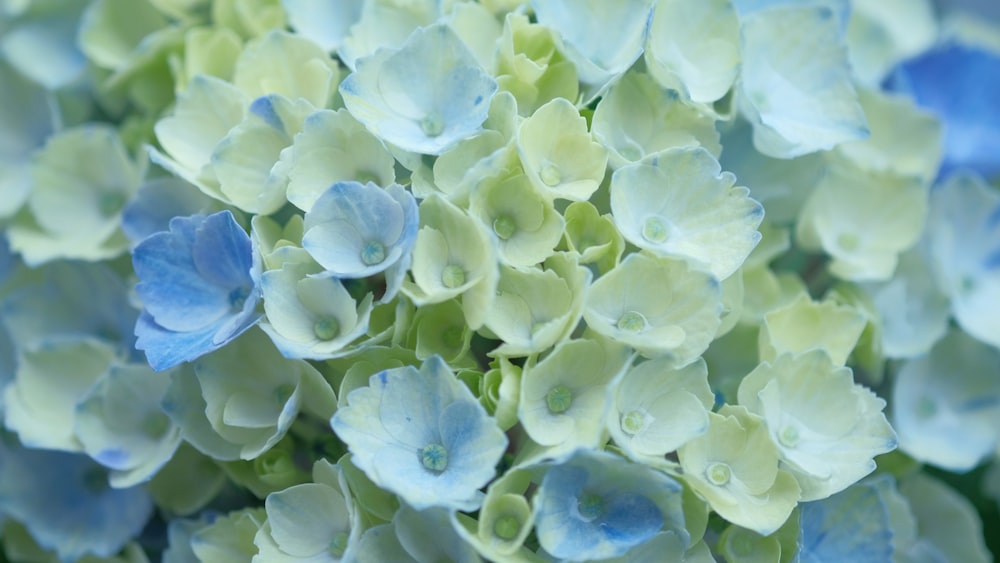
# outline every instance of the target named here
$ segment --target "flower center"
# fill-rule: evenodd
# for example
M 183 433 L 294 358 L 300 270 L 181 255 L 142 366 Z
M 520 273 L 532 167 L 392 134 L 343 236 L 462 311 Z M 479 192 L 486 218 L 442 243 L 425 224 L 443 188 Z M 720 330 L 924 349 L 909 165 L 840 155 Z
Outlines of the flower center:
M 444 126 L 443 120 L 439 113 L 435 112 L 429 112 L 421 119 L 419 125 L 424 134 L 430 137 L 437 137 L 443 132 Z
M 641 313 L 634 311 L 628 311 L 621 316 L 617 322 L 617 326 L 620 330 L 628 332 L 638 332 L 646 328 L 647 322 L 645 318 Z
M 493 227 L 494 232 L 500 239 L 505 240 L 509 239 L 514 233 L 516 229 L 516 226 L 513 220 L 507 215 L 501 215 L 494 220 Z
M 328 341 L 333 339 L 339 334 L 340 330 L 339 323 L 336 318 L 330 317 L 326 317 L 316 321 L 314 325 L 314 333 L 317 338 L 322 341 Z
M 570 407 L 572 403 L 572 393 L 569 388 L 564 385 L 560 384 L 551 388 L 546 395 L 546 404 L 550 413 L 555 414 L 560 414 L 566 412 Z
M 599 495 L 591 493 L 585 493 L 579 498 L 577 507 L 579 514 L 585 521 L 589 522 L 597 518 L 602 514 L 604 507 L 603 499 Z
M 652 243 L 658 244 L 664 242 L 668 237 L 668 228 L 663 218 L 658 216 L 650 216 L 645 220 L 642 231 L 643 238 Z
M 545 185 L 551 187 L 556 186 L 561 183 L 562 180 L 560 171 L 558 167 L 551 163 L 546 163 L 541 169 L 539 174 L 540 178 Z
M 731 469 L 727 464 L 718 462 L 710 465 L 706 471 L 706 477 L 711 483 L 717 486 L 722 486 L 728 483 L 731 478 Z
M 448 453 L 446 449 L 443 445 L 436 443 L 431 443 L 422 448 L 420 454 L 421 461 L 424 467 L 431 471 L 439 473 L 445 470 L 448 464 Z
M 462 347 L 464 339 L 464 327 L 457 326 L 453 326 L 444 330 L 442 334 L 442 340 L 444 344 L 450 348 L 458 348 Z
M 642 409 L 633 409 L 621 417 L 621 427 L 624 432 L 629 435 L 633 435 L 637 434 L 646 428 L 648 414 Z
M 361 259 L 364 264 L 369 266 L 382 263 L 386 257 L 385 247 L 379 241 L 370 241 L 364 244 L 361 254 Z
M 778 438 L 779 443 L 788 448 L 793 448 L 798 445 L 800 437 L 798 429 L 791 425 L 786 425 L 779 431 Z
M 847 251 L 853 251 L 858 249 L 860 241 L 857 235 L 850 233 L 842 233 L 837 238 L 838 245 L 843 249 Z
M 466 272 L 459 266 L 453 264 L 449 264 L 443 269 L 441 279 L 443 285 L 447 288 L 452 289 L 462 286 L 466 281 Z
M 494 524 L 494 534 L 498 537 L 507 541 L 511 540 L 516 536 L 520 529 L 520 522 L 516 517 L 508 515 L 497 519 Z

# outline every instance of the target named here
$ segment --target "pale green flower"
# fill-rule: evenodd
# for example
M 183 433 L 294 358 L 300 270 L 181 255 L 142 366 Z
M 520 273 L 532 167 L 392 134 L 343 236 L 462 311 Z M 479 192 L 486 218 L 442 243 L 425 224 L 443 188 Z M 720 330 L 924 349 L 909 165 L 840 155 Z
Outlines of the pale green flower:
M 247 563 L 258 551 L 253 539 L 267 517 L 264 508 L 248 508 L 217 517 L 211 523 L 192 533 L 190 539 L 191 549 L 199 561 L 211 561 L 219 563 Z
M 344 109 L 335 111 L 321 110 L 308 116 L 302 124 L 301 131 L 295 136 L 290 148 L 281 152 L 281 165 L 288 171 L 287 200 L 307 213 L 322 193 L 335 183 L 345 181 L 357 181 L 364 184 L 370 181 L 384 187 L 395 182 L 394 160 L 379 139 L 370 133 Z
M 552 201 L 536 188 L 525 174 L 517 174 L 480 182 L 470 196 L 469 211 L 491 229 L 496 238 L 499 257 L 501 261 L 511 266 L 524 268 L 537 264 L 551 255 L 563 232 L 565 223 L 561 215 L 556 211 Z
M 761 361 L 772 361 L 785 352 L 798 353 L 819 349 L 827 353 L 835 365 L 844 365 L 859 339 L 867 322 L 865 315 L 852 307 L 837 304 L 832 301 L 815 302 L 803 294 L 793 301 L 766 314 L 761 329 L 759 345 Z
M 544 269 L 530 268 L 521 270 L 508 267 L 501 267 L 495 300 L 485 320 L 485 326 L 504 342 L 490 355 L 515 356 L 541 352 L 556 344 L 569 336 L 581 317 L 584 299 L 592 276 L 589 270 L 580 266 L 573 255 L 566 253 L 557 253 L 544 262 Z
M 460 295 L 467 322 L 471 329 L 478 329 L 482 324 L 494 298 L 498 275 L 494 244 L 484 226 L 466 212 L 437 196 L 429 196 L 419 206 L 420 226 L 412 253 L 413 259 L 411 270 L 413 281 L 404 281 L 402 291 L 418 305 L 441 302 Z
M 716 0 L 697 2 L 687 2 L 683 0 L 658 0 L 649 29 L 644 59 L 650 74 L 663 86 L 675 90 L 695 103 L 711 103 L 724 97 L 737 78 L 740 60 L 739 44 L 740 40 L 738 16 L 730 0 Z
M 536 365 L 525 368 L 521 381 L 518 415 L 521 424 L 532 439 L 540 445 L 554 447 L 561 454 L 578 448 L 594 448 L 601 444 L 604 421 L 608 407 L 608 384 L 628 366 L 629 354 L 628 349 L 605 338 L 565 341 Z
M 254 542 L 260 551 L 252 561 L 261 563 L 324 562 L 334 563 L 343 560 L 352 560 L 362 532 L 360 518 L 341 468 L 321 459 L 313 465 L 313 482 L 301 484 L 268 495 L 265 501 L 267 518 L 254 537 Z
M 613 440 L 630 458 L 642 462 L 674 451 L 686 442 L 707 430 L 709 422 L 708 414 L 714 403 L 715 398 L 708 384 L 706 363 L 700 359 L 680 369 L 671 368 L 669 359 L 656 359 L 643 362 L 629 369 L 611 388 L 611 401 L 606 424 Z
M 790 158 L 834 147 L 839 143 L 866 138 L 868 133 L 865 117 L 852 83 L 849 63 L 837 16 L 828 6 L 808 5 L 776 6 L 746 14 L 741 20 L 741 43 L 742 65 L 738 96 L 741 111 L 754 126 L 754 146 L 765 155 L 777 158 Z
M 525 173 L 539 192 L 552 199 L 567 199 L 575 201 L 585 201 L 597 190 L 604 178 L 607 162 L 607 149 L 593 140 L 587 128 L 587 123 L 572 103 L 562 98 L 557 98 L 540 107 L 519 126 L 517 137 L 518 150 Z
M 771 363 L 763 362 L 741 381 L 738 393 L 739 403 L 750 411 L 763 417 L 772 440 L 777 447 L 782 466 L 793 474 L 800 485 L 802 502 L 822 499 L 841 491 L 876 469 L 874 457 L 896 448 L 896 435 L 883 414 L 885 401 L 867 389 L 854 383 L 850 368 L 836 366 L 824 351 L 815 350 L 801 355 L 782 354 Z
M 668 149 L 654 156 L 650 160 L 621 167 L 614 172 L 610 184 L 612 213 L 619 230 L 628 241 L 657 255 L 686 259 L 722 281 L 739 268 L 761 237 L 757 229 L 764 216 L 764 208 L 749 196 L 749 189 L 735 186 L 736 177 L 728 172 L 722 172 L 720 165 L 708 151 L 700 147 L 692 149 Z
M 595 280 L 586 299 L 584 317 L 590 328 L 599 333 L 633 348 L 646 357 L 670 357 L 677 368 L 689 364 L 704 352 L 714 337 L 720 324 L 721 294 L 719 282 L 709 274 L 692 268 L 682 261 L 636 253 L 629 255 L 619 266 Z
M 714 118 L 680 99 L 676 91 L 665 89 L 648 75 L 632 70 L 624 75 L 597 104 L 592 123 L 592 131 L 595 138 L 609 150 L 609 165 L 615 168 L 646 159 L 663 150 L 674 147 L 692 147 L 702 146 L 714 155 L 720 154 L 719 134 L 714 126 Z
M 896 267 L 899 254 L 916 244 L 923 229 L 928 210 L 927 184 L 917 178 L 859 169 L 849 164 L 835 164 L 830 166 L 801 210 L 796 232 L 797 241 L 802 248 L 808 250 L 822 250 L 831 256 L 830 271 L 839 278 L 855 281 L 884 281 L 891 277 Z
M 779 468 L 778 452 L 771 440 L 763 419 L 747 411 L 744 407 L 726 405 L 716 413 L 709 413 L 709 426 L 707 432 L 691 440 L 679 448 L 678 453 L 685 481 L 707 500 L 713 510 L 728 521 L 763 535 L 771 534 L 783 525 L 795 507 L 801 491 L 792 474 Z
M 86 397 L 88 392 L 111 368 L 116 352 L 110 345 L 95 339 L 74 339 L 43 342 L 21 352 L 13 380 L 3 389 L 4 423 L 6 428 L 18 434 L 21 443 L 27 447 L 80 452 L 86 450 L 75 433 L 77 404 Z
M 513 12 L 506 15 L 502 34 L 496 49 L 495 74 L 500 90 L 510 92 L 516 99 L 518 113 L 525 117 L 532 114 L 539 107 L 547 102 L 561 98 L 572 101 L 577 100 L 579 87 L 576 68 L 558 49 L 557 36 L 551 29 L 543 25 L 530 22 L 528 16 Z
M 96 461 L 110 469 L 109 482 L 114 488 L 127 488 L 146 481 L 171 459 L 181 441 L 179 430 L 161 409 L 160 404 L 170 380 L 155 372 L 146 364 L 113 365 L 77 404 L 74 430 L 85 452 Z
M 33 266 L 60 258 L 94 261 L 112 258 L 128 250 L 128 241 L 121 229 L 121 214 L 126 203 L 138 190 L 144 171 L 144 165 L 133 162 L 116 129 L 103 124 L 90 123 L 66 129 L 49 138 L 44 148 L 34 157 L 31 168 L 32 187 L 26 204 L 30 212 L 19 215 L 9 227 L 8 234 L 11 248 L 19 252 L 26 263 Z

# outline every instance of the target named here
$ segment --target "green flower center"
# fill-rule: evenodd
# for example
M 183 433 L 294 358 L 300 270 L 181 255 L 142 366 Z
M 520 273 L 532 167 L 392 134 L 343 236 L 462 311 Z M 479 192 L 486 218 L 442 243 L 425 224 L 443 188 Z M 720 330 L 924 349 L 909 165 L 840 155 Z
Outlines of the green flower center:
M 322 341 L 328 341 L 333 339 L 339 334 L 340 330 L 339 323 L 336 318 L 330 317 L 326 317 L 316 321 L 314 325 L 314 333 L 317 338 Z
M 385 247 L 379 241 L 370 241 L 364 244 L 361 254 L 361 259 L 364 264 L 369 266 L 382 263 L 386 257 Z
M 859 236 L 851 233 L 842 233 L 837 238 L 838 245 L 844 250 L 851 251 L 857 250 L 860 244 Z
M 597 518 L 603 513 L 604 505 L 603 499 L 599 495 L 591 493 L 584 493 L 578 500 L 577 508 L 580 515 L 584 520 L 588 522 Z
M 509 541 L 516 537 L 520 529 L 520 522 L 516 517 L 508 515 L 499 518 L 495 521 L 493 529 L 495 535 L 501 539 Z
M 731 469 L 727 464 L 718 462 L 710 465 L 706 471 L 706 476 L 709 482 L 717 486 L 722 486 L 728 483 L 731 478 Z
M 331 541 L 329 547 L 329 552 L 333 555 L 338 557 L 343 555 L 346 550 L 349 536 L 344 532 L 340 532 L 335 535 Z
M 557 166 L 551 163 L 547 163 L 540 169 L 539 177 L 546 186 L 553 187 L 561 183 L 562 179 L 560 170 Z
M 551 388 L 546 395 L 546 404 L 550 413 L 555 414 L 560 414 L 566 412 L 570 407 L 572 403 L 572 393 L 570 389 L 564 385 L 560 384 Z
M 800 437 L 798 429 L 791 425 L 785 425 L 778 434 L 778 439 L 779 443 L 788 448 L 793 448 L 798 445 Z
M 440 114 L 436 112 L 429 112 L 421 119 L 419 124 L 423 133 L 429 137 L 437 137 L 444 131 L 444 123 Z
M 651 216 L 646 219 L 643 226 L 642 233 L 643 238 L 652 243 L 658 244 L 664 242 L 668 237 L 668 230 L 667 225 L 663 218 L 658 216 Z
M 446 288 L 453 289 L 462 286 L 466 281 L 466 273 L 464 269 L 459 266 L 453 264 L 449 264 L 443 269 L 441 279 L 442 283 Z
M 514 233 L 516 229 L 516 226 L 513 220 L 507 215 L 501 215 L 496 218 L 493 223 L 493 228 L 494 232 L 500 239 L 505 240 L 509 239 Z
M 629 435 L 633 435 L 637 434 L 646 428 L 648 415 L 644 409 L 633 409 L 621 417 L 621 427 L 624 432 Z
M 431 471 L 440 473 L 446 469 L 448 464 L 448 453 L 446 449 L 443 445 L 436 443 L 432 443 L 423 447 L 420 452 L 420 458 L 424 467 Z
M 459 348 L 463 345 L 464 339 L 464 327 L 458 326 L 453 326 L 444 330 L 442 334 L 442 342 L 450 348 Z
M 617 322 L 617 326 L 620 330 L 628 332 L 638 332 L 646 328 L 647 324 L 646 318 L 641 313 L 634 311 L 628 311 L 621 316 Z

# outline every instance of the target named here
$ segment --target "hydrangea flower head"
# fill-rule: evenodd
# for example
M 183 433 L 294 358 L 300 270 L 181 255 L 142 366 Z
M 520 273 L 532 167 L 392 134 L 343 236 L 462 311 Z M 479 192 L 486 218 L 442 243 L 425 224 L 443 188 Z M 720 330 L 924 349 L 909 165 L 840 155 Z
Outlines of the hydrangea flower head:
M 410 366 L 385 370 L 370 377 L 369 386 L 356 389 L 348 395 L 348 405 L 339 409 L 330 420 L 332 428 L 351 450 L 353 463 L 378 485 L 397 494 L 414 508 L 421 509 L 437 506 L 463 510 L 473 510 L 482 502 L 482 494 L 478 490 L 495 475 L 494 467 L 507 447 L 507 438 L 463 383 L 458 380 L 440 357 L 432 356 L 426 360 L 420 369 Z
M 469 49 L 450 28 L 441 23 L 416 30 L 398 50 L 382 50 L 357 62 L 357 70 L 343 81 L 340 91 L 348 110 L 377 136 L 405 150 L 425 154 L 438 155 L 458 141 L 477 132 L 486 118 L 491 99 L 497 88 L 496 81 L 482 69 Z
M 136 325 L 137 347 L 145 351 L 150 364 L 155 370 L 162 370 L 193 359 L 223 346 L 260 320 L 256 310 L 259 294 L 260 262 L 254 258 L 249 236 L 236 222 L 231 212 L 225 211 L 206 216 L 200 215 L 175 218 L 170 223 L 170 230 L 152 235 L 136 246 L 133 255 L 133 264 L 140 281 L 135 288 L 145 307 Z

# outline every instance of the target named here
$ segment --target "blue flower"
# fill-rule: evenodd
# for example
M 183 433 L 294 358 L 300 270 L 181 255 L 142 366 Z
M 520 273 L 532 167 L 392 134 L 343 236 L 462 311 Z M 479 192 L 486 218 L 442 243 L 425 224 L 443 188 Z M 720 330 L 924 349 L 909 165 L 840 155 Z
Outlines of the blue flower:
M 85 456 L 44 450 L 27 449 L 16 445 L 7 445 L 0 439 L 0 517 L 7 515 L 22 523 L 37 543 L 44 548 L 55 550 L 61 561 L 77 561 L 89 553 L 98 557 L 110 557 L 117 553 L 142 530 L 152 513 L 153 504 L 148 492 L 143 488 L 113 489 L 108 485 L 107 470 Z
M 399 185 L 393 184 L 384 189 L 370 182 L 366 184 L 351 181 L 335 183 L 317 199 L 311 210 L 305 214 L 302 244 L 318 263 L 335 276 L 345 278 L 363 278 L 382 272 L 397 264 L 403 266 L 386 273 L 388 285 L 398 287 L 402 281 L 416 237 L 418 225 L 418 211 L 416 202 L 412 195 Z
M 479 131 L 487 117 L 490 101 L 498 86 L 495 80 L 479 65 L 471 51 L 447 25 L 439 24 L 416 30 L 398 50 L 383 49 L 357 62 L 357 70 L 340 83 L 340 91 L 348 111 L 375 135 L 405 150 L 425 154 L 438 155 L 459 141 Z
M 157 233 L 145 239 L 133 251 L 133 265 L 139 281 L 135 289 L 144 306 L 136 325 L 137 348 L 145 351 L 150 365 L 158 371 L 192 360 L 221 347 L 256 323 L 261 315 L 255 311 L 259 296 L 260 262 L 253 251 L 249 236 L 236 222 L 230 211 L 223 211 L 209 216 L 177 217 L 170 221 L 170 231 Z
M 1000 55 L 978 48 L 954 44 L 927 52 L 898 66 L 888 80 L 887 87 L 891 90 L 910 95 L 920 105 L 937 115 L 945 124 L 944 160 L 939 173 L 942 178 L 956 168 L 971 168 L 989 179 L 1000 174 L 1000 109 L 995 100 L 1000 99 Z
M 347 405 L 336 412 L 330 421 L 333 429 L 350 448 L 353 463 L 365 472 L 375 484 L 398 495 L 418 511 L 434 506 L 467 511 L 477 509 L 484 495 L 478 491 L 495 476 L 495 466 L 506 449 L 508 440 L 495 422 L 439 356 L 430 356 L 419 370 L 411 366 L 385 370 L 372 376 L 367 387 L 357 388 L 347 396 Z
M 540 544 L 549 554 L 564 560 L 577 561 L 618 557 L 651 538 L 663 529 L 673 530 L 683 537 L 686 549 L 689 537 L 684 528 L 684 518 L 681 506 L 681 486 L 671 478 L 646 466 L 635 464 L 609 453 L 580 450 L 566 462 L 547 470 L 534 500 L 537 532 Z

